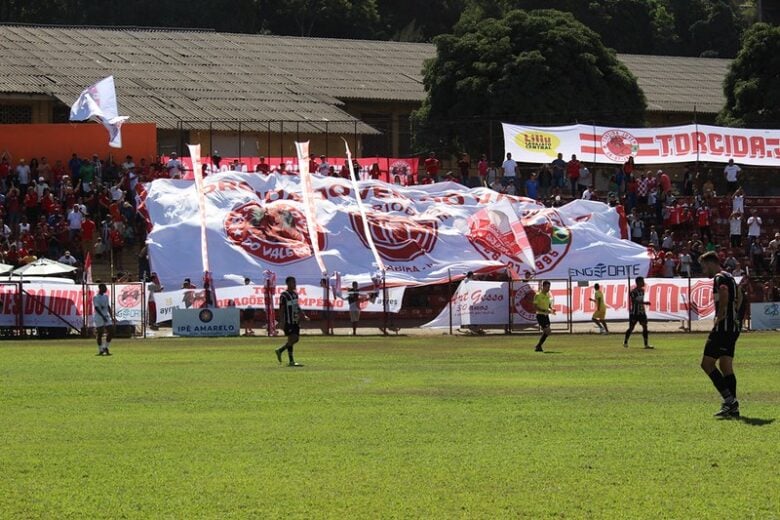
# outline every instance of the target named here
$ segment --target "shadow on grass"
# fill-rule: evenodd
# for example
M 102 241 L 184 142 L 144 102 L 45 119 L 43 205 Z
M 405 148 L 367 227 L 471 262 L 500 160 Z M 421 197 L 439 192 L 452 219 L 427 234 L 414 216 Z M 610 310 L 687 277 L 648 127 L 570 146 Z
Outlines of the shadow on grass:
M 775 422 L 774 418 L 770 419 L 754 418 L 743 416 L 741 416 L 738 421 L 745 424 L 753 426 L 764 426 L 769 425 Z

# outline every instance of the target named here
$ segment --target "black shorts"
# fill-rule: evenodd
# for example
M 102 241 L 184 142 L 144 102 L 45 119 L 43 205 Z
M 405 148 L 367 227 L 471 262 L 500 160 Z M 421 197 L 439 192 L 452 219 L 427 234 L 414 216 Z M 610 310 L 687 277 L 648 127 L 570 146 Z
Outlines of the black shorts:
M 291 336 L 296 335 L 296 336 L 300 335 L 300 327 L 297 323 L 293 325 L 285 325 L 284 330 L 284 331 L 285 336 Z
M 538 323 L 541 328 L 545 328 L 550 327 L 550 320 L 549 315 L 543 314 L 537 314 L 536 317 Z
M 647 316 L 645 315 L 630 315 L 629 318 L 630 326 L 634 326 L 638 323 L 643 325 L 646 326 L 647 324 Z
M 711 331 L 706 342 L 704 350 L 704 356 L 705 356 L 717 359 L 724 356 L 734 357 L 736 342 L 739 336 L 739 332 L 727 332 Z

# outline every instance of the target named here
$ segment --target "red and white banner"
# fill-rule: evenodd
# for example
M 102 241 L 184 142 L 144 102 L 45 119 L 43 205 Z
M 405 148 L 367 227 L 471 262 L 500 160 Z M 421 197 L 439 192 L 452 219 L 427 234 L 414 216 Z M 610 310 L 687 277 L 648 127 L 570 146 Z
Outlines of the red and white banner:
M 452 299 L 452 321 L 454 327 L 473 325 L 502 326 L 509 323 L 509 313 L 511 309 L 513 325 L 531 325 L 536 323 L 533 299 L 541 282 L 521 283 L 512 283 L 513 293 L 510 297 L 508 282 L 492 282 L 462 281 Z M 670 279 L 646 279 L 646 301 L 650 302 L 647 313 L 649 319 L 663 321 L 688 320 L 689 316 L 694 321 L 712 319 L 715 313 L 715 304 L 712 291 L 712 279 Z M 568 297 L 569 283 L 552 281 L 551 290 L 556 314 L 549 317 L 553 323 L 567 323 L 569 313 L 574 323 L 590 322 L 595 309 L 593 284 L 587 287 L 580 287 L 576 283 L 571 285 L 571 308 Z M 630 288 L 627 281 L 599 281 L 607 309 L 606 320 L 627 320 Z M 434 320 L 422 327 L 428 328 L 449 328 L 449 305 Z
M 77 329 L 82 327 L 84 314 L 87 314 L 87 326 L 92 327 L 92 299 L 99 289 L 96 285 L 87 286 L 85 302 L 82 285 L 70 284 L 24 283 L 24 294 L 21 303 L 18 298 L 18 284 L 0 284 L 0 326 L 9 327 L 21 325 L 16 318 L 21 306 L 23 313 L 21 324 L 27 327 L 67 327 L 68 324 Z M 143 288 L 141 284 L 108 285 L 108 294 L 110 303 L 117 319 L 117 324 L 139 324 L 143 322 L 142 316 Z M 115 295 L 111 294 L 112 287 L 117 291 Z
M 157 324 L 172 319 L 174 309 L 193 309 L 201 308 L 205 301 L 203 289 L 183 289 L 155 294 Z M 226 287 L 217 289 L 217 303 L 220 308 L 227 307 L 229 302 L 239 309 L 267 310 L 266 287 L 262 285 L 239 285 L 241 286 Z M 322 287 L 311 285 L 302 285 L 297 288 L 299 296 L 299 304 L 304 311 L 326 311 L 326 304 Z M 388 288 L 387 312 L 396 313 L 400 312 L 405 291 L 403 287 Z M 384 303 L 381 291 L 375 297 L 359 303 L 363 312 L 384 312 Z M 349 306 L 345 294 L 331 296 L 329 309 L 336 312 L 348 312 Z M 280 294 L 286 290 L 286 286 L 277 286 L 272 309 L 278 309 Z
M 531 163 L 550 163 L 561 152 L 567 161 L 575 153 L 581 161 L 597 163 L 621 164 L 633 156 L 637 164 L 663 164 L 697 162 L 727 162 L 732 159 L 741 164 L 760 166 L 780 166 L 780 130 L 730 128 L 702 125 L 690 125 L 656 128 L 615 128 L 579 124 L 559 127 L 538 127 L 503 124 L 506 152 L 511 153 L 516 161 Z
M 509 268 L 524 277 L 533 273 L 538 277 L 588 279 L 624 278 L 647 275 L 650 259 L 646 248 L 621 239 L 621 215 L 603 203 L 579 200 L 557 209 L 546 208 L 532 200 L 504 195 L 485 188 L 469 189 L 453 182 L 403 188 L 378 181 L 363 181 L 357 184 L 368 216 L 368 230 L 385 267 L 388 285 L 428 285 L 462 277 L 469 271 L 482 272 Z M 313 176 L 312 183 L 317 221 L 316 236 L 311 236 L 304 208 L 299 177 L 231 172 L 208 176 L 204 181 L 211 272 L 218 286 L 229 276 L 239 280 L 271 269 L 280 280 L 294 275 L 301 284 L 319 285 L 323 274 L 313 255 L 312 241 L 316 239 L 327 273 L 338 272 L 365 288 L 377 270 L 352 184 L 346 179 Z M 148 239 L 152 268 L 165 286 L 179 286 L 184 278 L 198 279 L 201 273 L 199 219 L 196 191 L 192 181 L 157 180 L 149 185 L 146 205 L 154 227 Z M 487 224 L 495 227 L 493 235 L 501 240 L 486 239 Z M 531 247 L 534 265 L 529 265 L 526 238 Z M 512 226 L 516 218 L 523 226 Z

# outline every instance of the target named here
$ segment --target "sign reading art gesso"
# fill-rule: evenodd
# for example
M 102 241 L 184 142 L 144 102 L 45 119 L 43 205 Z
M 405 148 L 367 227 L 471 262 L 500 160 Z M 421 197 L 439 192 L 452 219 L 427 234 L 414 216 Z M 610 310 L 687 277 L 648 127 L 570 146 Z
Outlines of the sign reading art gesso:
M 561 152 L 567 161 L 573 153 L 581 160 L 587 162 L 621 164 L 633 157 L 640 164 L 665 164 L 701 161 L 710 162 L 727 162 L 732 159 L 741 164 L 764 166 L 780 166 L 780 130 L 769 130 L 730 128 L 702 125 L 691 125 L 657 128 L 613 128 L 578 124 L 559 127 L 538 127 L 503 124 L 506 153 L 512 153 L 514 159 L 521 162 L 540 163 L 549 163 Z
M 200 337 L 217 337 L 238 336 L 240 332 L 240 314 L 238 308 L 228 308 L 222 309 L 212 308 L 204 309 L 173 309 L 173 334 L 177 336 Z

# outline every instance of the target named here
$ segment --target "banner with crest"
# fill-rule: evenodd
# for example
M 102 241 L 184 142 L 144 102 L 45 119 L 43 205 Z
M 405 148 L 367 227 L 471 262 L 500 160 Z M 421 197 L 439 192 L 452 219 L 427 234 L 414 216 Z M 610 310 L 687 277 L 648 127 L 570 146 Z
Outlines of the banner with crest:
M 428 285 L 461 278 L 470 270 L 476 273 L 507 269 L 520 276 L 582 279 L 607 278 L 620 279 L 647 274 L 650 261 L 646 248 L 621 239 L 626 226 L 617 210 L 598 202 L 576 201 L 558 209 L 546 208 L 533 200 L 505 195 L 483 188 L 469 189 L 453 182 L 419 186 L 399 186 L 377 181 L 362 181 L 357 184 L 369 224 L 364 226 L 352 183 L 345 179 L 315 176 L 311 178 L 316 218 L 314 226 L 308 226 L 299 177 L 235 172 L 225 172 L 204 178 L 206 225 L 210 266 L 219 287 L 225 280 L 255 278 L 268 269 L 281 280 L 294 275 L 301 284 L 320 285 L 324 276 L 313 255 L 312 240 L 316 240 L 326 271 L 359 283 L 361 287 L 373 286 L 378 267 L 369 245 L 367 231 L 384 263 L 386 285 Z M 198 199 L 193 181 L 164 179 L 147 184 L 145 205 L 154 228 L 149 236 L 149 250 L 152 266 L 165 286 L 178 286 L 184 278 L 198 279 L 202 273 Z

